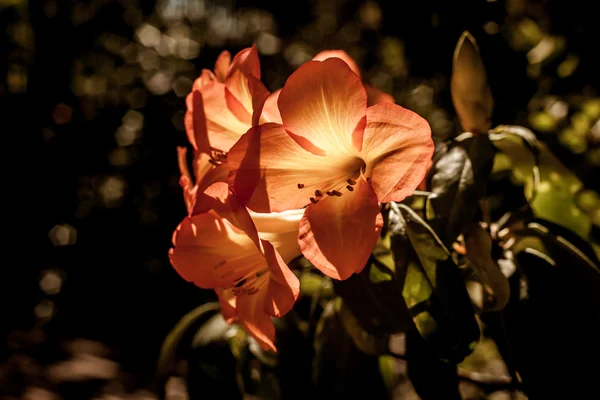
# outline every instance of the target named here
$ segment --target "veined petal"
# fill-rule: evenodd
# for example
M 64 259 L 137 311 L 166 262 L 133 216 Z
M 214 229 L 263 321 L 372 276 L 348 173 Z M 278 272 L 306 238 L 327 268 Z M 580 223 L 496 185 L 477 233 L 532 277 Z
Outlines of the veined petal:
M 364 130 L 363 122 L 366 112 L 367 94 L 359 78 L 344 61 L 334 57 L 321 62 L 317 61 L 309 61 L 298 68 L 288 79 L 279 97 L 278 104 L 285 129 L 290 133 L 309 142 L 312 146 L 301 140 L 296 141 L 307 150 L 319 155 L 352 154 L 361 149 Z
M 229 109 L 226 98 L 225 85 L 219 82 L 211 82 L 202 88 L 202 96 L 207 123 L 210 145 L 222 151 L 227 152 L 243 133 L 247 131 L 250 126 L 248 121 L 245 123 L 239 120 L 233 112 Z
M 364 84 L 365 89 L 367 93 L 367 102 L 368 106 L 370 106 L 381 103 L 395 103 L 394 97 L 389 94 L 382 91 L 368 84 Z
M 330 58 L 338 58 L 344 61 L 355 74 L 359 77 L 361 77 L 361 73 L 360 69 L 353 58 L 349 54 L 342 50 L 326 50 L 317 54 L 312 60 L 317 61 L 323 61 Z
M 281 90 L 279 89 L 269 95 L 266 100 L 262 112 L 261 121 L 262 123 L 271 122 L 282 124 L 281 115 L 277 104 Z
M 233 114 L 241 121 L 249 125 L 251 124 L 252 109 L 252 95 L 249 88 L 248 79 L 244 73 L 240 70 L 237 70 L 229 76 L 225 82 L 225 93 L 227 105 Z
M 228 73 L 226 78 L 228 78 L 238 70 L 244 73 L 244 74 L 253 76 L 258 79 L 262 78 L 261 77 L 260 64 L 257 48 L 254 43 L 253 46 L 249 48 L 246 48 L 237 53 L 230 64 Z
M 197 152 L 210 154 L 210 147 L 208 135 L 207 124 L 202 96 L 199 91 L 192 91 L 186 98 L 186 104 L 187 110 L 184 118 L 184 122 L 189 142 Z
M 252 126 L 259 125 L 262 114 L 264 106 L 266 101 L 270 95 L 269 91 L 261 81 L 253 76 L 249 75 L 248 77 L 248 85 L 252 98 Z
M 227 73 L 228 73 L 231 62 L 231 54 L 227 50 L 221 52 L 215 63 L 214 72 L 219 82 L 224 82 L 226 78 Z
M 378 239 L 383 225 L 383 221 L 375 194 L 369 184 L 360 177 L 352 190 L 339 197 L 329 197 L 318 203 L 308 206 L 300 223 L 298 239 L 303 255 L 317 268 L 326 275 L 334 279 L 345 280 L 354 273 L 359 273 L 365 266 Z
M 270 274 L 268 282 L 267 293 L 265 298 L 264 311 L 271 316 L 280 317 L 286 314 L 293 306 L 300 292 L 300 284 L 298 279 L 295 274 L 291 271 L 273 245 L 267 241 L 261 240 L 263 247 Z
M 237 297 L 237 310 L 239 321 L 250 335 L 254 337 L 264 350 L 270 350 L 277 351 L 274 344 L 275 334 L 275 329 L 271 317 L 264 312 L 265 298 L 267 294 L 266 286 L 263 286 L 258 292 L 252 295 L 245 295 Z
M 363 157 L 367 165 L 365 176 L 370 177 L 372 186 L 380 202 L 399 201 L 412 194 L 423 179 L 432 156 L 434 147 L 431 135 L 431 131 L 427 121 L 415 113 L 400 106 L 388 103 L 382 103 L 368 108 L 367 113 L 367 125 L 364 138 Z
M 170 250 L 169 254 L 172 265 L 183 278 L 202 288 L 210 288 L 229 287 L 250 272 L 263 269 L 266 265 L 265 259 L 253 240 L 226 220 L 211 212 L 210 212 L 185 218 L 178 227 L 173 237 L 174 248 Z
M 292 209 L 299 209 L 311 203 L 311 197 L 315 197 L 318 190 L 324 193 L 332 187 L 347 180 L 353 171 L 357 171 L 363 160 L 357 159 L 350 159 L 340 163 L 332 162 L 330 157 L 315 156 L 302 148 L 288 135 L 281 125 L 270 123 L 251 128 L 232 148 L 227 156 L 230 169 L 229 182 L 240 201 L 256 212 L 277 212 Z

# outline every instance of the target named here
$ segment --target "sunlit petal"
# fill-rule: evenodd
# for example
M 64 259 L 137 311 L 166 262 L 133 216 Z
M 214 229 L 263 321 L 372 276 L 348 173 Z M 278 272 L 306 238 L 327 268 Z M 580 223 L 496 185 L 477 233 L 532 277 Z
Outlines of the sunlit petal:
M 360 178 L 353 187 L 353 191 L 344 193 L 342 197 L 329 197 L 316 204 L 312 204 L 307 208 L 301 221 L 298 239 L 303 254 L 315 267 L 328 276 L 335 279 L 346 279 L 354 273 L 358 273 L 364 268 L 377 241 L 383 224 L 383 220 L 375 194 L 369 184 Z
M 231 62 L 231 54 L 225 50 L 219 56 L 215 62 L 214 73 L 219 82 L 224 82 L 230 66 Z
M 178 227 L 174 235 L 173 241 L 175 246 L 169 253 L 171 263 L 182 277 L 202 288 L 210 288 L 229 287 L 253 270 L 259 270 L 266 265 L 264 257 L 256 246 L 255 242 L 244 233 L 217 215 L 211 212 L 185 218 Z
M 360 69 L 352 57 L 342 50 L 326 50 L 317 54 L 313 59 L 315 61 L 323 61 L 330 58 L 338 58 L 344 61 L 350 68 L 355 74 L 361 77 L 361 73 Z
M 250 129 L 229 152 L 228 161 L 231 171 L 229 181 L 239 199 L 255 212 L 274 212 L 301 208 L 311 203 L 311 198 L 316 196 L 315 201 L 319 198 L 317 194 L 320 190 L 324 193 L 332 187 L 347 180 L 353 171 L 357 170 L 362 163 L 361 159 L 349 159 L 339 163 L 332 163 L 329 157 L 318 157 L 305 150 L 289 137 L 281 125 L 269 123 Z
M 219 302 L 221 307 L 221 312 L 224 319 L 229 323 L 233 323 L 237 318 L 236 301 L 236 297 L 233 293 L 232 289 L 217 288 L 215 291 L 218 297 Z
M 253 76 L 258 79 L 261 79 L 260 62 L 256 45 L 254 44 L 252 47 L 244 49 L 237 53 L 231 62 L 227 76 L 227 78 L 231 77 L 236 71 L 240 71 L 246 75 Z
M 270 273 L 267 290 L 267 294 L 265 298 L 264 312 L 272 316 L 279 317 L 286 314 L 293 306 L 299 294 L 300 288 L 299 280 L 286 264 L 279 253 L 275 250 L 272 244 L 267 241 L 262 240 L 263 249 Z
M 282 89 L 278 89 L 278 90 L 270 94 L 265 101 L 264 106 L 262 112 L 262 118 L 261 122 L 272 122 L 282 124 L 281 115 L 277 103 Z
M 184 122 L 189 142 L 197 152 L 210 154 L 210 147 L 204 105 L 201 93 L 198 91 L 192 91 L 186 98 L 186 104 L 187 110 L 184 118 Z
M 253 295 L 245 295 L 237 298 L 237 311 L 240 321 L 248 333 L 254 337 L 264 350 L 270 350 L 277 351 L 274 344 L 275 334 L 275 329 L 271 317 L 264 312 L 265 298 L 267 294 L 266 286 Z
M 278 104 L 285 129 L 290 133 L 305 140 L 297 142 L 307 150 L 319 155 L 351 154 L 361 149 L 364 130 L 364 120 L 367 102 L 366 92 L 359 78 L 344 61 L 334 57 L 321 62 L 317 61 L 309 61 L 298 68 L 288 79 L 279 97 Z M 306 140 L 313 145 L 308 147 Z
M 367 102 L 368 106 L 370 106 L 381 103 L 395 103 L 394 97 L 389 94 L 379 90 L 372 86 L 367 84 L 364 85 L 367 95 Z
M 427 121 L 415 113 L 400 106 L 388 103 L 382 103 L 371 107 L 367 111 L 367 126 L 365 130 L 363 153 L 367 166 L 365 176 L 370 177 L 371 184 L 380 202 L 400 201 L 413 192 L 422 181 L 432 156 L 434 147 L 431 135 L 431 131 Z

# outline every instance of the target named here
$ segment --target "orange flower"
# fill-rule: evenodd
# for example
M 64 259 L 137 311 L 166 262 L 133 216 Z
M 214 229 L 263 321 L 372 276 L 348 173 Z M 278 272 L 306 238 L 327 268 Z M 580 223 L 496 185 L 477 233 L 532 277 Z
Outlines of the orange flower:
M 307 62 L 289 77 L 277 101 L 283 124 L 269 123 L 254 127 L 239 140 L 229 152 L 230 183 L 238 197 L 255 212 L 274 212 L 307 207 L 300 223 L 298 240 L 303 255 L 325 274 L 336 279 L 345 279 L 363 269 L 379 236 L 383 221 L 377 202 L 399 201 L 412 193 L 423 178 L 433 150 L 430 127 L 425 120 L 413 112 L 394 104 L 386 102 L 367 107 L 367 93 L 358 75 L 343 61 L 337 57 Z
M 256 339 L 265 350 L 276 350 L 274 344 L 275 331 L 270 316 L 279 317 L 287 313 L 292 307 L 299 294 L 299 280 L 285 264 L 301 254 L 297 242 L 298 222 L 302 215 L 300 210 L 268 214 L 251 214 L 236 198 L 225 182 L 216 182 L 209 187 L 205 194 L 212 199 L 211 209 L 203 213 L 187 216 L 177 228 L 173 236 L 173 247 L 169 253 L 171 263 L 182 277 L 202 288 L 214 289 L 219 296 L 223 315 L 229 322 L 238 322 Z
M 255 45 L 240 51 L 231 61 L 231 54 L 227 51 L 222 52 L 215 63 L 214 74 L 211 70 L 204 69 L 198 79 L 194 82 L 191 93 L 186 98 L 187 112 L 185 116 L 185 125 L 189 140 L 195 150 L 209 154 L 225 154 L 239 138 L 243 134 L 253 125 L 270 121 L 267 116 L 262 116 L 262 107 L 270 93 L 260 80 L 260 63 Z

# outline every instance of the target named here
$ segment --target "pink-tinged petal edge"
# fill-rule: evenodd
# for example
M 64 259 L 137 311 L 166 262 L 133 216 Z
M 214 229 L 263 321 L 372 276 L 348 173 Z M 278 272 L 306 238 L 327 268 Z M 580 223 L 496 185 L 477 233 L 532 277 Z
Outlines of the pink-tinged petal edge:
M 323 61 L 330 58 L 338 58 L 344 61 L 349 67 L 357 76 L 361 77 L 361 73 L 360 69 L 354 59 L 346 52 L 342 50 L 324 50 L 317 54 L 312 60 L 317 61 Z
M 415 113 L 398 105 L 387 103 L 380 103 L 367 109 L 367 125 L 365 130 L 363 158 L 368 166 L 364 176 L 370 177 L 371 184 L 380 202 L 399 201 L 412 194 L 424 178 L 434 150 L 434 146 L 429 125 L 426 120 Z

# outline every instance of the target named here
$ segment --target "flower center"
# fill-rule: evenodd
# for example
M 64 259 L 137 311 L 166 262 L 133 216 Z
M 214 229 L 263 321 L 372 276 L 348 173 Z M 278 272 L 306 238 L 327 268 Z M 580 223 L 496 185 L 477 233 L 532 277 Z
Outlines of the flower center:
M 236 296 L 249 295 L 255 294 L 260 288 L 268 279 L 268 268 L 265 268 L 258 271 L 255 270 L 235 280 L 233 285 L 231 286 L 233 294 Z
M 333 184 L 327 186 L 319 187 L 309 194 L 309 200 L 311 202 L 306 205 L 316 204 L 325 197 L 340 197 L 345 194 L 352 193 L 357 182 L 360 177 L 361 173 L 364 173 L 366 169 L 366 163 L 360 157 L 354 157 L 343 164 L 342 170 L 347 171 L 347 172 L 341 175 L 345 176 L 339 181 Z M 297 184 L 298 189 L 312 189 L 301 183 Z

